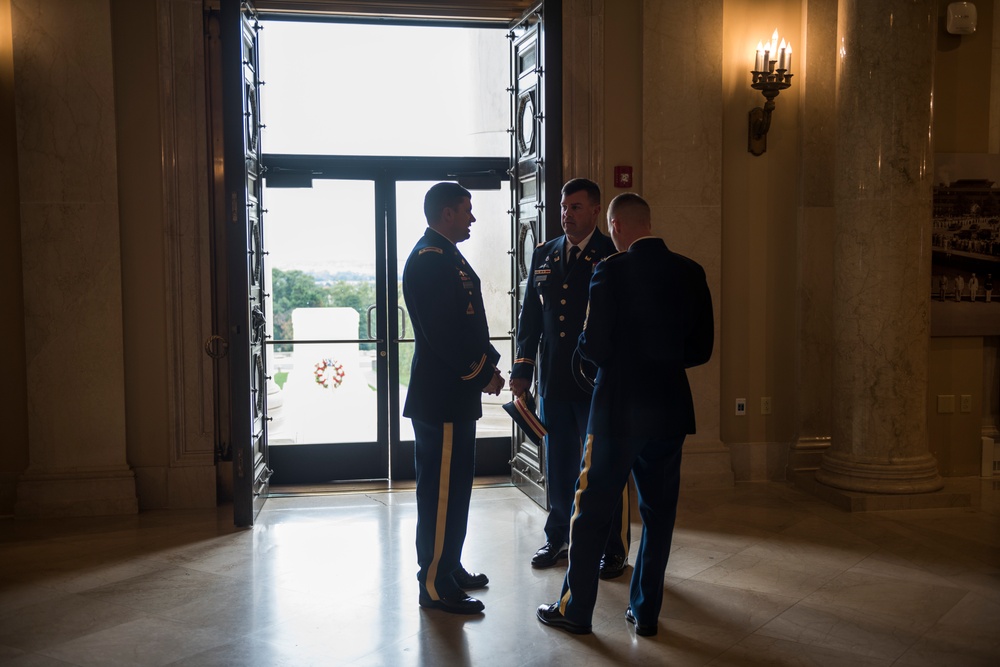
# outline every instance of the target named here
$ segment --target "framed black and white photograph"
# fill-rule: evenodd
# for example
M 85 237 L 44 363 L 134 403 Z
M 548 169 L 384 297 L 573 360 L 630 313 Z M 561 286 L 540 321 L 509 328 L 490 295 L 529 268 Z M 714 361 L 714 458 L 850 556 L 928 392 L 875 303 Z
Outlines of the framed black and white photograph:
M 995 281 L 1000 280 L 1000 154 L 945 153 L 936 155 L 933 201 L 932 264 L 930 295 L 932 300 L 931 319 L 932 336 L 984 336 L 1000 334 L 1000 296 L 996 291 Z

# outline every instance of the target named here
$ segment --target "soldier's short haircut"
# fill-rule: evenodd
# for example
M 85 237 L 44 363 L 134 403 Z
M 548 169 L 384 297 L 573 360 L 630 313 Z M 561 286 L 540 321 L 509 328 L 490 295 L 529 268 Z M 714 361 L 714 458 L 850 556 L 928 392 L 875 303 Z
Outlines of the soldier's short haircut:
M 428 224 L 439 220 L 445 208 L 458 206 L 465 198 L 471 198 L 471 193 L 465 188 L 455 182 L 442 182 L 434 185 L 427 192 L 424 199 L 424 213 Z
M 594 182 L 585 178 L 574 178 L 569 181 L 562 187 L 562 196 L 568 196 L 580 191 L 585 191 L 591 204 L 601 204 L 601 194 L 600 187 Z
M 625 215 L 638 222 L 649 223 L 651 218 L 650 208 L 648 204 L 642 197 L 637 194 L 629 192 L 618 195 L 611 201 L 608 207 L 608 215 L 609 219 L 618 215 Z

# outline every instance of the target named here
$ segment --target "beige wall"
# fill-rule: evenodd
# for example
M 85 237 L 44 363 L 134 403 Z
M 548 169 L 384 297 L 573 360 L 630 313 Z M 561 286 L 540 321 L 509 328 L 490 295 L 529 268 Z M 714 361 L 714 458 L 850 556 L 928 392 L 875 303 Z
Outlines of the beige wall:
M 663 216 L 657 231 L 705 264 L 712 276 L 720 332 L 714 367 L 697 375 L 713 398 L 699 407 L 699 423 L 708 423 L 708 435 L 731 447 L 738 480 L 781 476 L 782 451 L 797 437 L 796 404 L 800 388 L 793 353 L 798 343 L 795 285 L 802 266 L 796 263 L 801 182 L 802 158 L 802 92 L 809 87 L 803 64 L 806 8 L 817 0 L 723 0 L 685 5 L 661 17 L 665 31 L 647 26 L 647 12 L 662 5 L 646 0 L 584 1 L 602 35 L 598 49 L 601 126 L 593 133 L 601 147 L 598 179 L 609 201 L 618 191 L 611 180 L 615 164 L 634 166 L 635 189 L 649 198 Z M 127 448 L 129 464 L 135 467 L 141 507 L 176 506 L 184 502 L 169 493 L 169 469 L 178 459 L 167 394 L 169 372 L 168 310 L 164 305 L 170 268 L 165 265 L 165 234 L 156 2 L 111 1 L 121 230 Z M 937 152 L 988 152 L 994 3 L 980 0 L 978 33 L 959 39 L 942 34 L 938 44 L 935 101 L 935 139 Z M 983 339 L 934 339 L 930 353 L 929 402 L 939 394 L 973 394 L 973 414 L 943 416 L 929 410 L 931 448 L 946 475 L 975 475 L 982 394 Z M 0 294 L 12 321 L 23 321 L 10 0 L 0 0 L 0 271 Z M 753 46 L 776 27 L 797 46 L 796 83 L 778 97 L 766 154 L 757 158 L 746 152 L 747 112 L 764 100 L 748 83 Z M 24 327 L 8 326 L 2 333 L 9 375 L 2 394 L 7 417 L 0 452 L 0 514 L 10 513 L 14 480 L 27 464 Z M 670 33 L 693 35 L 688 50 L 644 42 L 644 35 L 666 40 Z M 747 398 L 748 415 L 738 419 L 732 412 L 737 398 Z M 772 397 L 772 415 L 760 415 L 760 398 Z M 584 0 L 566 0 L 567 10 Z M 821 196 L 805 203 L 822 206 Z
M 721 57 L 722 119 L 722 202 L 721 283 L 716 298 L 721 301 L 719 415 L 722 441 L 731 449 L 736 479 L 782 478 L 787 448 L 797 437 L 823 435 L 810 429 L 823 426 L 822 405 L 803 405 L 803 401 L 819 402 L 823 390 L 805 391 L 804 383 L 823 384 L 824 368 L 821 319 L 832 293 L 823 289 L 831 278 L 829 246 L 823 244 L 833 220 L 831 173 L 824 169 L 832 155 L 816 137 L 834 135 L 829 121 L 802 96 L 808 88 L 813 99 L 831 106 L 833 61 L 825 57 L 826 35 L 806 25 L 810 14 L 822 20 L 836 14 L 836 0 L 727 0 L 722 3 Z M 958 43 L 941 29 L 938 50 L 935 98 L 936 150 L 986 152 L 988 139 L 993 19 L 993 3 L 977 3 L 980 18 L 977 34 Z M 973 414 L 943 417 L 930 410 L 929 448 L 942 459 L 942 475 L 977 474 L 980 442 L 978 426 L 983 402 L 982 356 L 968 354 L 968 345 L 982 347 L 982 340 L 936 340 L 930 351 L 929 401 L 956 383 L 973 388 Z M 746 151 L 747 112 L 764 98 L 749 87 L 749 59 L 756 42 L 776 28 L 797 47 L 794 86 L 778 95 L 766 154 L 756 158 Z M 694 63 L 668 77 L 659 72 L 644 71 L 645 95 L 664 99 L 665 117 L 682 124 L 691 110 L 712 114 L 689 84 L 696 79 L 708 87 L 714 82 L 709 53 L 694 53 L 682 62 Z M 669 183 L 654 184 L 647 172 L 638 179 L 648 199 L 676 200 Z M 693 16 L 692 27 L 709 24 L 714 2 Z M 612 49 L 607 48 L 607 86 L 614 85 Z M 644 143 L 662 133 L 647 117 Z M 747 416 L 734 416 L 735 399 L 747 398 Z M 808 81 L 805 57 L 809 52 L 821 66 L 808 68 L 816 80 Z M 772 415 L 761 415 L 761 397 L 771 397 Z M 815 41 L 823 39 L 819 52 L 807 50 L 807 32 Z M 608 8 L 607 22 L 610 27 L 618 10 Z M 703 145 L 707 151 L 714 148 L 710 136 Z M 703 179 L 705 189 L 714 187 L 710 178 Z M 796 375 L 796 353 L 802 366 Z M 809 293 L 800 296 L 803 281 Z M 606 132 L 614 131 L 610 117 Z M 616 102 L 627 107 L 627 97 Z
M 642 0 L 564 0 L 563 57 L 563 180 L 578 177 L 591 178 L 601 187 L 604 207 L 618 194 L 629 191 L 642 192 L 642 182 L 642 23 Z M 635 183 L 629 188 L 615 188 L 613 176 L 615 165 L 632 166 Z M 603 215 L 599 225 L 606 233 L 607 225 Z
M 16 514 L 27 516 L 131 512 L 137 509 L 134 475 L 127 464 L 122 312 L 121 233 L 118 199 L 117 129 L 115 119 L 110 0 L 16 0 L 12 2 L 16 126 L 20 209 L 29 465 L 17 481 Z
M 165 291 L 162 186 L 158 73 L 156 3 L 112 0 L 112 34 L 114 42 L 115 100 L 118 137 L 118 175 L 122 254 L 122 282 L 128 461 L 137 474 L 137 487 L 141 508 L 164 506 L 166 497 L 166 468 L 170 451 L 166 393 L 169 384 L 166 375 L 166 327 L 163 304 Z
M 726 1 L 722 27 L 724 115 L 723 168 L 723 304 L 721 421 L 723 440 L 732 448 L 737 480 L 781 477 L 784 462 L 771 442 L 785 446 L 794 438 L 797 391 L 795 384 L 796 312 L 796 227 L 799 162 L 798 129 L 804 43 L 801 33 L 800 3 L 796 0 Z M 764 104 L 765 98 L 750 86 L 754 52 L 757 42 L 769 38 L 774 29 L 794 46 L 793 85 L 777 96 L 765 153 L 757 157 L 747 151 L 748 111 Z M 747 416 L 735 416 L 735 399 L 747 399 Z M 771 397 L 771 415 L 761 414 L 761 398 Z
M 118 131 L 119 188 L 122 249 L 123 314 L 128 460 L 135 473 L 141 508 L 214 506 L 216 486 L 213 364 L 202 345 L 212 334 L 210 194 L 211 162 L 209 154 L 206 109 L 204 17 L 201 0 L 138 3 L 127 0 L 112 0 Z
M 960 338 L 932 338 L 929 352 L 928 431 L 931 453 L 937 458 L 941 476 L 978 476 L 981 471 L 981 417 L 983 406 L 984 339 L 980 337 Z M 954 413 L 938 413 L 938 396 L 951 396 L 954 403 Z M 960 399 L 962 395 L 972 396 L 971 412 L 963 413 L 960 409 Z
M 618 194 L 629 191 L 641 192 L 643 185 L 641 170 L 642 152 L 642 109 L 641 98 L 642 76 L 642 47 L 641 0 L 616 0 L 605 4 L 609 8 L 604 24 L 605 83 L 604 92 L 605 123 L 604 130 L 604 168 L 599 181 L 606 204 Z M 618 165 L 633 167 L 634 185 L 629 189 L 615 188 L 613 179 L 614 169 Z
M 932 339 L 929 354 L 927 405 L 930 451 L 938 459 L 942 476 L 975 476 L 981 473 L 981 452 L 984 414 L 990 415 L 989 400 L 996 402 L 996 393 L 1000 387 L 992 386 L 993 395 L 984 393 L 991 388 L 983 382 L 984 360 L 984 339 L 979 337 L 962 338 L 941 337 Z M 961 36 L 949 35 L 944 28 L 944 2 L 940 8 L 940 24 L 936 53 L 934 107 L 934 146 L 937 153 L 989 153 L 991 83 L 995 78 L 992 68 L 994 32 L 994 3 L 989 0 L 976 1 L 978 24 L 975 34 Z M 955 413 L 942 413 L 938 411 L 938 395 L 955 395 Z M 963 393 L 973 397 L 972 413 L 960 413 L 958 400 Z
M 946 32 L 944 15 L 947 3 L 942 1 L 939 6 L 940 24 L 935 59 L 934 122 L 934 142 L 936 151 L 944 153 L 979 153 L 988 152 L 991 81 L 991 62 L 993 50 L 993 0 L 977 0 L 975 4 L 978 17 L 977 31 L 970 35 L 952 35 Z
M 114 82 L 115 179 L 118 197 L 116 212 L 121 268 L 121 344 L 111 353 L 123 362 L 123 378 L 114 377 L 111 368 L 105 381 L 115 383 L 124 400 L 123 441 L 128 466 L 135 474 L 135 489 L 140 508 L 208 506 L 215 503 L 211 399 L 211 373 L 202 355 L 201 343 L 212 331 L 199 325 L 210 314 L 201 275 L 207 272 L 207 243 L 198 234 L 206 234 L 207 154 L 204 137 L 192 142 L 185 127 L 172 137 L 162 130 L 161 111 L 166 99 L 176 118 L 196 116 L 197 94 L 204 95 L 199 58 L 185 50 L 176 58 L 162 58 L 157 48 L 190 33 L 193 45 L 203 43 L 202 12 L 199 0 L 169 2 L 110 0 L 110 45 Z M 27 176 L 18 173 L 11 0 L 0 0 L 0 232 L 3 236 L 0 288 L 9 320 L 24 321 L 19 190 Z M 8 376 L 3 391 L 6 436 L 0 445 L 0 515 L 13 513 L 18 476 L 27 469 L 29 457 L 24 326 L 6 326 L 2 332 Z M 66 442 L 75 455 L 85 456 L 94 446 L 81 435 L 80 442 Z M 73 420 L 81 434 L 102 426 L 100 415 L 93 412 L 92 425 Z M 166 208 L 163 193 L 172 187 L 181 203 Z M 26 42 L 21 57 L 35 56 L 34 46 Z M 112 400 L 111 393 L 94 392 L 93 400 Z M 54 395 L 52 412 L 58 422 L 60 410 Z M 107 329 L 101 337 L 106 341 L 118 332 Z M 204 131 L 204 119 L 188 123 Z M 29 174 L 29 187 L 43 186 Z M 87 351 L 73 356 L 86 364 Z M 45 57 L 33 64 L 44 69 Z M 169 209 L 176 219 L 165 219 Z

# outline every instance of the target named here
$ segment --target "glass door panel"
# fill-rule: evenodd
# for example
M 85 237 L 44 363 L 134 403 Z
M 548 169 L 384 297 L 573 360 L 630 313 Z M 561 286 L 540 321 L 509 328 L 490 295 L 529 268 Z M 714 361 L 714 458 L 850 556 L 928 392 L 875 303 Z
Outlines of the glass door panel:
M 511 255 L 506 251 L 512 247 L 510 218 L 507 211 L 510 206 L 509 183 L 503 182 L 500 190 L 476 190 L 472 192 L 473 215 L 478 219 L 472 226 L 470 239 L 459 244 L 458 248 L 480 277 L 491 337 L 501 356 L 499 367 L 507 381 L 512 363 L 511 331 L 513 322 L 510 289 Z M 426 221 L 423 214 L 423 198 L 427 191 L 436 181 L 404 181 L 396 183 L 396 237 L 397 241 L 396 280 L 399 305 L 405 310 L 401 289 L 402 272 L 409 253 L 426 228 Z M 512 431 L 511 420 L 501 406 L 511 399 L 508 387 L 498 396 L 483 395 L 483 416 L 477 425 L 477 439 L 497 437 L 509 440 Z M 405 318 L 408 329 L 399 346 L 400 401 L 399 405 L 400 439 L 413 442 L 412 424 L 401 415 L 413 349 L 413 334 L 408 313 Z
M 269 152 L 295 154 L 411 156 L 506 155 L 509 149 L 509 104 L 505 90 L 508 83 L 508 43 L 505 29 L 292 21 L 264 21 L 262 68 L 268 85 L 262 111 L 267 121 L 266 145 Z M 441 104 L 441 91 L 453 91 L 446 104 Z
M 378 443 L 379 437 L 376 331 L 376 237 L 372 230 L 376 214 L 374 181 L 316 180 L 311 188 L 270 188 L 267 193 L 269 213 L 265 244 L 270 259 L 268 331 L 270 338 L 268 367 L 272 372 L 270 444 L 274 446 L 353 443 Z
M 272 295 L 266 315 L 268 340 L 270 438 L 275 484 L 320 484 L 336 480 L 413 479 L 413 424 L 401 414 L 407 391 L 414 345 L 412 326 L 402 297 L 401 278 L 407 255 L 426 228 L 422 197 L 437 180 L 417 181 L 403 180 L 390 159 L 368 164 L 365 176 L 356 180 L 338 179 L 323 172 L 341 167 L 321 164 L 296 166 L 299 171 L 312 174 L 312 187 L 280 187 L 282 170 L 293 171 L 272 156 L 268 174 L 279 175 L 267 189 L 269 213 L 264 245 L 269 257 L 266 290 Z M 475 222 L 470 239 L 459 246 L 480 277 L 493 345 L 501 352 L 500 369 L 507 378 L 511 364 L 512 301 L 510 292 L 511 234 L 508 210 L 510 198 L 509 185 L 503 182 L 501 190 L 473 192 Z M 509 390 L 498 396 L 483 396 L 484 414 L 478 425 L 477 474 L 504 474 L 509 471 L 511 422 L 501 405 L 510 399 Z M 440 178 L 456 172 L 456 168 L 420 168 Z

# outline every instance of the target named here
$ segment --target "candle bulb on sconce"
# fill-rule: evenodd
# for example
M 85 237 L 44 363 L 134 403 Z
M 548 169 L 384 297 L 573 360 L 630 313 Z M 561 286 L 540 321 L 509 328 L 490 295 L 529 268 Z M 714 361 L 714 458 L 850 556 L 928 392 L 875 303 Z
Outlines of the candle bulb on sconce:
M 766 151 L 766 138 L 770 127 L 771 115 L 775 107 L 774 99 L 780 91 L 788 88 L 791 83 L 791 45 L 783 39 L 779 40 L 779 34 L 776 28 L 768 43 L 758 42 L 755 58 L 754 68 L 751 73 L 752 77 L 751 87 L 756 90 L 760 90 L 766 100 L 764 106 L 752 109 L 749 113 L 748 140 L 748 151 L 757 157 Z

